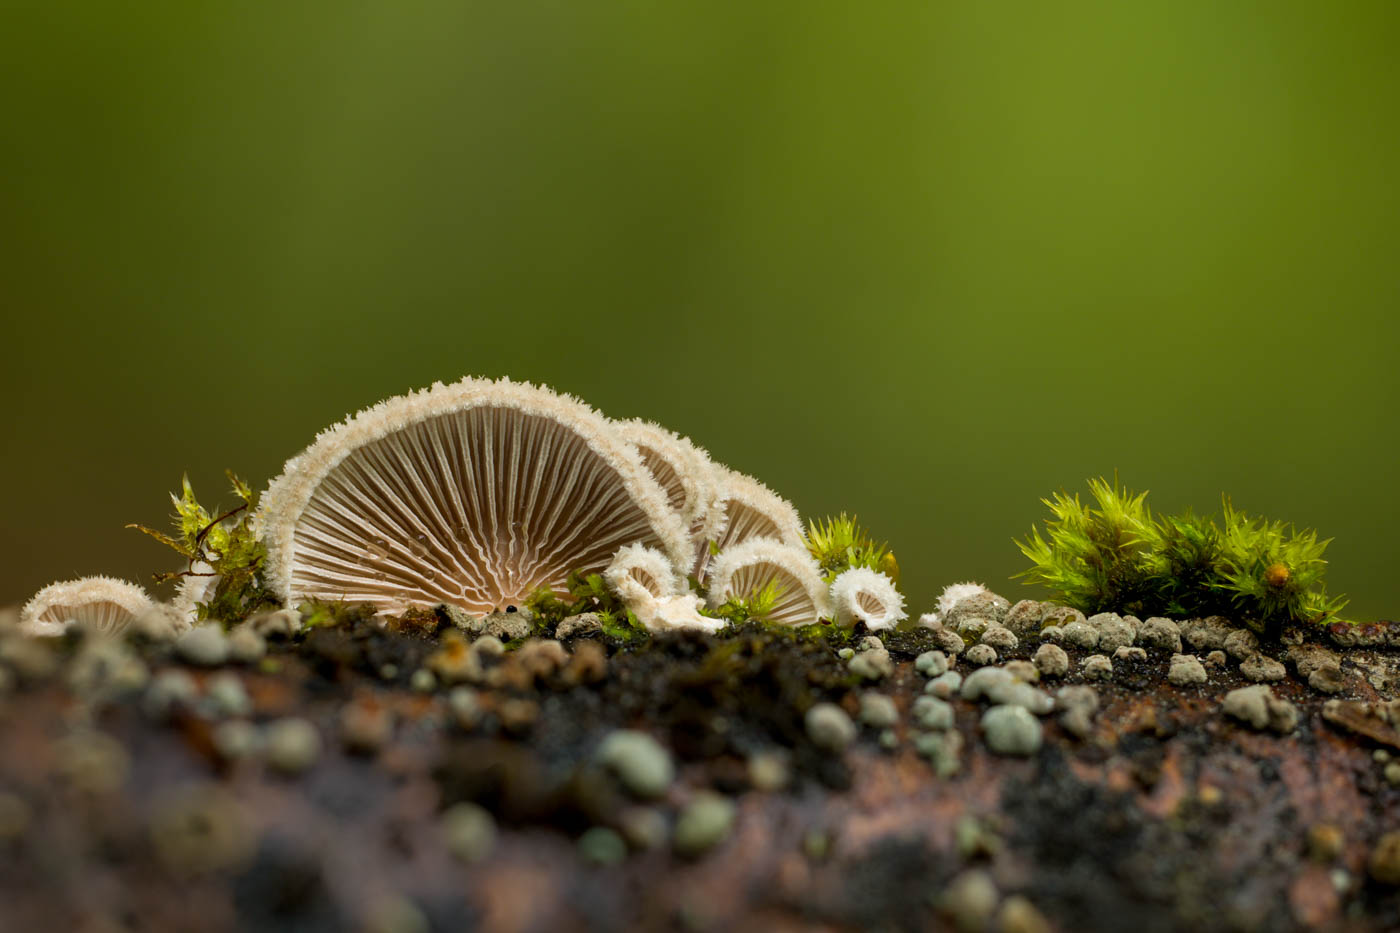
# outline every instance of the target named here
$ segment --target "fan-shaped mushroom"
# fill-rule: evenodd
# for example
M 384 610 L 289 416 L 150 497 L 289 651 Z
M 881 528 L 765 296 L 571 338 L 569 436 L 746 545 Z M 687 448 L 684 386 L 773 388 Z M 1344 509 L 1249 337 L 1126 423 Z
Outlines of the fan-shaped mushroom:
M 620 548 L 603 575 L 608 586 L 624 600 L 640 600 L 644 598 L 660 599 L 684 594 L 686 585 L 684 579 L 679 576 L 670 560 L 658 550 L 637 543 Z
M 21 611 L 20 630 L 26 634 L 34 636 L 61 635 L 70 624 L 86 626 L 101 632 L 114 634 L 120 632 L 138 615 L 152 608 L 153 603 L 142 587 L 130 582 L 103 576 L 91 576 L 75 580 L 55 583 L 45 587 L 33 596 Z
M 714 466 L 707 453 L 688 439 L 654 423 L 636 419 L 614 423 L 622 437 L 637 448 L 644 464 L 666 493 L 670 507 L 678 513 L 693 539 L 716 534 L 722 529 L 723 513 L 719 503 Z
M 851 626 L 858 620 L 864 622 L 870 630 L 890 629 L 907 617 L 904 607 L 904 599 L 888 576 L 868 568 L 851 568 L 838 575 L 832 583 L 830 593 L 838 624 Z
M 653 631 L 686 629 L 713 632 L 723 627 L 725 621 L 700 614 L 698 597 L 686 592 L 686 583 L 666 556 L 657 550 L 640 545 L 630 545 L 619 550 L 613 561 L 604 572 L 604 578 L 610 588 L 646 628 Z
M 578 400 L 527 384 L 469 378 L 385 401 L 322 433 L 311 447 L 290 461 L 265 493 L 257 520 L 268 550 L 268 573 L 273 589 L 289 603 L 307 597 L 373 604 L 382 615 L 445 602 L 482 614 L 519 605 L 542 586 L 562 592 L 570 571 L 602 571 L 620 546 L 637 542 L 658 547 L 682 567 L 691 548 L 685 530 L 635 449 L 620 438 L 609 421 Z
M 755 538 L 769 538 L 805 551 L 801 520 L 792 504 L 752 477 L 716 464 L 714 470 L 718 492 L 718 507 L 723 516 L 722 526 L 715 532 L 703 537 L 697 548 L 693 570 L 698 580 L 706 580 L 712 550 L 722 551 Z
M 763 537 L 751 539 L 726 549 L 716 557 L 710 568 L 708 602 L 713 609 L 733 598 L 749 600 L 774 584 L 778 590 L 777 597 L 771 608 L 762 614 L 762 620 L 790 625 L 810 624 L 831 616 L 828 589 L 817 565 L 804 548 L 796 547 L 775 539 Z

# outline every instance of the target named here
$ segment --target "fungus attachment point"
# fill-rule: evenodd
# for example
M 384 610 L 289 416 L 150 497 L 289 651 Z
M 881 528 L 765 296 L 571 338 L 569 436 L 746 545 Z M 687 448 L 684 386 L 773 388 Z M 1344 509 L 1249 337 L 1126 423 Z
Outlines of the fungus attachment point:
M 867 568 L 854 568 L 839 574 L 831 586 L 831 597 L 839 624 L 847 626 L 854 625 L 857 620 L 864 622 L 869 629 L 878 630 L 892 628 L 907 617 L 904 607 L 904 599 L 888 576 Z
M 765 537 L 751 539 L 723 551 L 714 561 L 710 569 L 709 605 L 717 609 L 729 600 L 749 600 L 765 592 L 772 597 L 770 606 L 765 607 L 758 617 L 763 621 L 795 626 L 815 623 L 831 616 L 828 588 L 822 578 L 818 567 L 804 547 L 794 547 L 784 542 Z
M 40 590 L 22 609 L 20 627 L 24 633 L 33 636 L 61 635 L 71 623 L 109 634 L 119 633 L 138 615 L 152 608 L 153 604 L 143 588 L 135 584 L 110 577 L 93 576 L 52 584 Z
M 1265 571 L 1264 577 L 1266 582 L 1272 587 L 1279 588 L 1286 586 L 1291 578 L 1291 574 L 1289 568 L 1282 563 L 1276 563 L 1270 565 Z
M 695 630 L 714 632 L 723 627 L 724 620 L 700 615 L 698 598 L 686 592 L 686 584 L 667 557 L 659 551 L 640 545 L 631 545 L 619 549 L 603 575 L 608 586 L 647 629 L 652 631 L 675 630 Z
M 636 609 L 629 605 L 629 609 L 648 630 L 655 631 L 678 630 L 691 630 L 713 633 L 719 631 L 726 624 L 725 620 L 702 615 L 699 610 L 699 597 L 687 594 L 654 600 L 641 604 Z
M 529 384 L 468 379 L 385 401 L 322 434 L 310 448 L 290 461 L 265 494 L 257 520 L 268 550 L 268 574 L 273 590 L 289 604 L 306 598 L 369 604 L 385 615 L 447 603 L 481 615 L 520 605 L 542 587 L 563 594 L 570 571 L 599 572 L 621 546 L 637 542 L 659 548 L 677 565 L 689 560 L 690 544 L 685 529 L 635 449 L 615 433 L 612 423 L 581 402 Z

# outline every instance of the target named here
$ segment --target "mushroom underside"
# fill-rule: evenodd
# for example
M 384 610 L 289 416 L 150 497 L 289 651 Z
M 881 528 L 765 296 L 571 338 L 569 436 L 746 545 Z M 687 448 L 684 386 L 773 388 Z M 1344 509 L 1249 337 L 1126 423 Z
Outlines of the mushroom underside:
M 557 419 L 510 408 L 482 405 L 413 422 L 356 448 L 320 480 L 297 520 L 288 582 L 293 596 L 368 603 L 385 614 L 446 602 L 483 615 L 522 603 L 543 586 L 562 593 L 570 571 L 595 572 L 605 567 L 620 544 L 661 544 L 647 512 L 636 502 L 629 481 L 592 448 L 580 431 Z

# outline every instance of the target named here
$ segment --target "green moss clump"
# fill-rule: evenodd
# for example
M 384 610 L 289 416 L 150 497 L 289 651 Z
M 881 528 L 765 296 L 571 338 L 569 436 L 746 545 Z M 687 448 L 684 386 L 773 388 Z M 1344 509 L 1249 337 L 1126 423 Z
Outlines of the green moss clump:
M 1155 582 L 1156 605 L 1163 607 L 1167 615 L 1182 617 L 1197 617 L 1229 613 L 1231 609 L 1230 595 L 1220 588 L 1220 573 L 1224 558 L 1222 534 L 1210 517 L 1198 516 L 1189 510 L 1180 515 L 1163 517 L 1155 523 L 1149 560 L 1151 577 Z
M 884 573 L 897 584 L 899 580 L 899 567 L 894 555 L 886 543 L 877 543 L 871 535 L 859 525 L 855 516 L 849 517 L 843 511 L 837 518 L 828 517 L 823 521 L 809 520 L 805 542 L 809 552 L 819 565 L 828 585 L 841 573 L 851 568 L 866 568 Z
M 1115 483 L 1100 479 L 1088 481 L 1094 503 L 1086 504 L 1062 491 L 1043 501 L 1054 517 L 1045 522 L 1045 537 L 1033 526 L 1029 539 L 1016 543 L 1034 566 L 1021 575 L 1052 590 L 1067 604 L 1086 612 L 1113 610 L 1135 613 L 1145 612 L 1151 595 L 1149 557 L 1154 525 L 1145 502 L 1146 492 L 1135 496 Z
M 1053 517 L 1045 522 L 1045 534 L 1033 527 L 1029 538 L 1016 544 L 1033 565 L 1018 576 L 1047 587 L 1060 601 L 1087 613 L 1107 611 L 1184 617 L 1231 613 L 1264 628 L 1289 623 L 1320 624 L 1335 619 L 1346 600 L 1326 595 L 1324 553 L 1328 543 L 1310 529 L 1301 531 L 1283 522 L 1250 518 L 1224 500 L 1221 519 L 1191 513 L 1154 518 L 1146 502 L 1146 493 L 1135 494 L 1102 478 L 1088 481 L 1093 501 L 1087 504 L 1063 491 L 1044 501 Z
M 1266 620 L 1283 619 L 1320 623 L 1335 618 L 1348 602 L 1344 597 L 1328 597 L 1324 580 L 1326 561 L 1323 556 L 1331 539 L 1320 540 L 1313 529 L 1305 529 L 1300 532 L 1282 522 L 1251 518 L 1235 510 L 1227 498 L 1223 504 L 1225 526 L 1220 589 L 1228 593 L 1235 604 L 1253 607 L 1259 618 Z
M 733 596 L 714 611 L 704 610 L 704 614 L 724 619 L 738 626 L 749 621 L 766 621 L 779 601 L 787 591 L 785 586 L 773 579 L 760 589 L 749 593 L 744 596 Z
M 139 524 L 128 525 L 167 545 L 187 560 L 183 571 L 152 574 L 158 584 L 187 578 L 215 576 L 219 578 L 210 600 L 196 605 L 198 619 L 218 621 L 227 625 L 240 621 L 256 610 L 279 606 L 280 602 L 264 584 L 262 573 L 266 557 L 265 547 L 254 532 L 250 519 L 257 503 L 257 496 L 247 484 L 230 471 L 226 472 L 234 493 L 240 501 L 240 505 L 215 515 L 199 503 L 187 477 L 182 479 L 181 495 L 170 494 L 177 514 L 172 518 L 177 533 L 173 536 Z M 213 570 L 202 572 L 196 569 L 197 564 L 207 564 Z
M 562 620 L 570 616 L 591 612 L 598 614 L 602 624 L 603 634 L 609 641 L 626 646 L 640 645 L 649 639 L 650 633 L 608 588 L 602 575 L 598 573 L 585 574 L 575 569 L 566 580 L 566 598 L 562 598 L 549 587 L 541 587 L 525 601 L 525 605 L 534 615 L 535 624 L 544 632 L 552 632 Z

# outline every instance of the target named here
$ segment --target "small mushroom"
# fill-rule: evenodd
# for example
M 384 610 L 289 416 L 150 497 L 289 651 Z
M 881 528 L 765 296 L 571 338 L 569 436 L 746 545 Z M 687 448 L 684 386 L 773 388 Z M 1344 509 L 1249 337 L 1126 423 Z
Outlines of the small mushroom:
M 637 544 L 621 547 L 603 575 L 608 585 L 625 603 L 638 602 L 648 599 L 659 599 L 684 594 L 686 590 L 685 580 L 677 572 L 665 555 L 656 549 Z
M 665 555 L 654 549 L 639 545 L 630 545 L 619 549 L 612 562 L 604 572 L 604 580 L 640 622 L 651 631 L 682 630 L 718 631 L 725 624 L 723 620 L 705 616 L 699 613 L 699 598 L 688 593 L 686 583 Z
M 816 563 L 805 549 L 766 537 L 758 537 L 727 548 L 717 556 L 711 567 L 708 603 L 715 609 L 733 597 L 747 599 L 776 583 L 780 592 L 776 604 L 763 616 L 763 620 L 792 626 L 810 624 L 832 616 L 829 592 Z
M 832 583 L 830 594 L 838 623 L 845 626 L 854 625 L 857 620 L 863 621 L 870 630 L 890 629 L 907 617 L 904 607 L 904 599 L 888 575 L 864 567 L 845 570 Z
M 268 576 L 273 590 L 289 605 L 307 598 L 372 604 L 382 616 L 447 603 L 479 616 L 519 606 L 541 587 L 563 594 L 570 571 L 599 572 L 607 566 L 620 546 L 636 543 L 659 547 L 677 567 L 688 564 L 692 548 L 685 528 L 635 448 L 619 436 L 612 423 L 578 400 L 530 384 L 469 378 L 385 401 L 324 432 L 306 451 L 290 460 L 264 496 L 257 521 L 268 551 Z
M 920 624 L 929 627 L 936 627 L 957 604 L 967 598 L 990 593 L 982 584 L 971 582 L 951 584 L 945 587 L 938 598 L 935 610 L 931 613 L 925 613 L 920 619 Z
M 756 479 L 716 464 L 714 468 L 718 490 L 718 507 L 723 517 L 722 526 L 697 544 L 694 574 L 702 582 L 708 578 L 711 553 L 722 551 L 756 538 L 772 539 L 805 552 L 803 529 L 799 515 L 793 505 Z
M 75 580 L 50 584 L 34 595 L 21 611 L 20 630 L 29 636 L 59 636 L 71 625 L 75 624 L 109 634 L 119 633 L 137 616 L 153 607 L 153 603 L 142 587 L 126 581 L 102 576 L 90 576 Z

